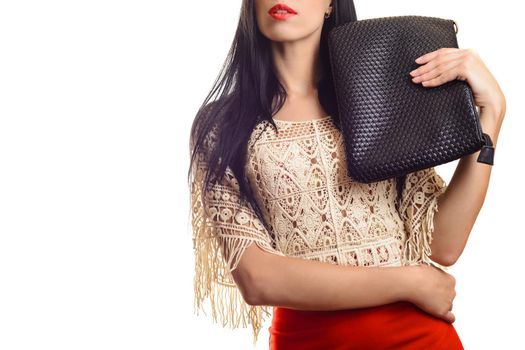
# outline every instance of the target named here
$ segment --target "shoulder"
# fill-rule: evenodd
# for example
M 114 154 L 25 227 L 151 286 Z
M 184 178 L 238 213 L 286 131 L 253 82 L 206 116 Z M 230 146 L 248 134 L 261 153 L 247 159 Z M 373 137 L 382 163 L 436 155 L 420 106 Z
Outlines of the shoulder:
M 266 120 L 262 120 L 257 123 L 252 130 L 248 140 L 248 147 L 253 148 L 257 143 L 264 142 L 270 140 L 275 137 L 276 133 L 271 123 Z

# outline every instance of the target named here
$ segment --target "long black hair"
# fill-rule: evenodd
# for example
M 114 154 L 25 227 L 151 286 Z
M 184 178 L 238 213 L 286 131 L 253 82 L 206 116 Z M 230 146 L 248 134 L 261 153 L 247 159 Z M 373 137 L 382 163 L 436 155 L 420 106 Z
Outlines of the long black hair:
M 199 153 L 205 154 L 207 161 L 207 173 L 204 180 L 204 188 L 208 189 L 212 182 L 222 178 L 227 167 L 231 169 L 239 183 L 240 199 L 244 203 L 248 202 L 266 228 L 272 230 L 266 221 L 247 181 L 244 169 L 248 141 L 256 125 L 265 120 L 277 129 L 272 117 L 280 110 L 286 99 L 286 91 L 276 76 L 271 55 L 270 40 L 261 33 L 257 25 L 254 0 L 243 0 L 237 29 L 228 55 L 212 88 L 199 109 L 191 128 L 190 143 L 190 168 L 188 172 L 188 179 L 191 175 L 191 169 Z M 324 22 L 321 34 L 320 49 L 320 57 L 322 74 L 317 86 L 319 100 L 321 105 L 332 118 L 338 119 L 337 109 L 333 85 L 326 37 L 329 31 L 334 27 L 357 19 L 353 0 L 332 0 L 332 14 Z M 213 141 L 213 146 L 208 138 L 212 131 L 216 137 Z

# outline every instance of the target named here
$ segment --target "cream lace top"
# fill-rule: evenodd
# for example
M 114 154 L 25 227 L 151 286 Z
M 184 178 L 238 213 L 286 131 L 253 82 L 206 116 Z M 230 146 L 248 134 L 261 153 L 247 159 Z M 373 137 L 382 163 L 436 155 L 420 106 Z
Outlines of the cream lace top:
M 270 306 L 252 306 L 245 303 L 230 273 L 237 265 L 245 249 L 253 242 L 264 250 L 279 255 L 320 261 L 335 264 L 359 266 L 398 266 L 426 262 L 445 270 L 447 269 L 429 259 L 433 228 L 433 216 L 437 209 L 437 197 L 446 190 L 446 184 L 433 167 L 407 175 L 404 189 L 398 204 L 395 178 L 369 184 L 355 182 L 348 176 L 342 136 L 329 115 L 320 119 L 305 121 L 286 121 L 274 119 L 278 129 L 277 133 L 267 120 L 255 127 L 250 139 L 246 168 L 248 179 L 273 233 L 267 232 L 250 207 L 240 205 L 238 183 L 228 167 L 225 177 L 206 194 L 207 204 L 201 202 L 202 182 L 206 165 L 202 156 L 193 171 L 191 191 L 191 219 L 195 260 L 195 310 L 204 309 L 204 300 L 209 298 L 213 319 L 231 328 L 252 326 L 255 343 L 265 315 L 270 316 Z

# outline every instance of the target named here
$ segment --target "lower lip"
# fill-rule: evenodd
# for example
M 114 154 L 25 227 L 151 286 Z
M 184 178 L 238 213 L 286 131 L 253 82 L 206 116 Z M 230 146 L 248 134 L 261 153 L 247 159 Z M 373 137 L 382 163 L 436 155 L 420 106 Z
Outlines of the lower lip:
M 295 15 L 296 14 L 292 13 L 286 12 L 288 13 L 271 13 L 270 16 L 277 20 L 286 20 L 286 19 Z

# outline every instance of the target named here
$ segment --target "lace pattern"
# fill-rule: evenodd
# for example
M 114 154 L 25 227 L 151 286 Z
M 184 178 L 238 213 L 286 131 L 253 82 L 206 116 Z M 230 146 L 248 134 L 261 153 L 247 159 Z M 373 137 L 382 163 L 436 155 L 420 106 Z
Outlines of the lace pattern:
M 234 328 L 251 324 L 255 343 L 265 318 L 271 314 L 268 306 L 253 306 L 246 304 L 236 286 L 231 273 L 237 266 L 246 248 L 252 243 L 273 254 L 321 261 L 335 264 L 359 266 L 396 266 L 427 263 L 446 269 L 430 259 L 434 214 L 437 210 L 437 197 L 447 189 L 443 179 L 431 168 L 408 174 L 401 198 L 398 203 L 395 178 L 368 184 L 354 182 L 347 173 L 342 135 L 334 125 L 330 116 L 310 121 L 298 122 L 275 120 L 277 131 L 266 120 L 256 126 L 248 143 L 249 150 L 246 165 L 246 175 L 272 232 L 265 230 L 252 209 L 240 203 L 238 183 L 229 167 L 223 179 L 213 185 L 211 191 L 203 192 L 202 183 L 206 165 L 202 156 L 193 171 L 191 197 L 193 240 L 195 256 L 195 308 L 204 310 L 203 301 L 210 298 L 213 319 L 219 318 L 224 326 Z
M 263 123 L 255 129 L 254 133 L 260 134 L 256 143 L 249 143 L 251 149 L 246 171 L 249 177 L 254 180 L 254 191 L 266 211 L 266 218 L 270 223 L 277 238 L 278 249 L 287 255 L 344 265 L 379 266 L 401 266 L 401 241 L 403 237 L 403 224 L 395 211 L 395 179 L 368 184 L 354 182 L 348 175 L 342 137 L 329 117 L 309 122 L 292 122 L 276 120 L 278 132 Z
M 398 211 L 404 223 L 406 231 L 409 233 L 404 245 L 405 258 L 408 264 L 423 262 L 432 264 L 446 271 L 448 268 L 435 262 L 430 259 L 431 253 L 430 244 L 432 243 L 434 230 L 433 221 L 434 216 L 438 209 L 438 197 L 446 191 L 447 185 L 440 175 L 436 171 L 433 167 L 408 174 L 406 180 Z
M 284 255 L 275 249 L 270 236 L 256 216 L 253 210 L 240 203 L 240 199 L 238 183 L 231 169 L 227 168 L 225 175 L 220 181 L 213 183 L 210 190 L 203 192 L 203 185 L 206 167 L 203 155 L 199 155 L 195 166 L 192 170 L 191 195 L 191 221 L 193 236 L 193 246 L 195 257 L 194 296 L 194 309 L 197 315 L 200 309 L 205 312 L 204 301 L 209 298 L 213 321 L 219 320 L 222 325 L 232 328 L 252 326 L 255 345 L 260 330 L 266 316 L 270 316 L 270 306 L 254 306 L 246 303 L 236 285 L 231 273 L 237 266 L 243 253 L 250 244 L 255 243 L 263 250 L 279 255 Z

